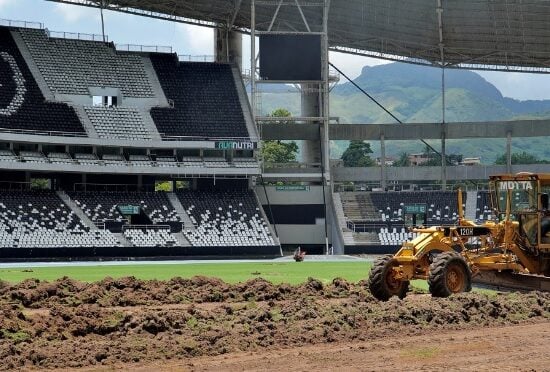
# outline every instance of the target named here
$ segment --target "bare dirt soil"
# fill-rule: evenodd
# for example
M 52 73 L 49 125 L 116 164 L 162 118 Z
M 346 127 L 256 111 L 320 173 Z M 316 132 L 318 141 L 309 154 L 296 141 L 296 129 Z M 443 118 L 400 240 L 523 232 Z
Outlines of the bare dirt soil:
M 411 294 L 404 300 L 393 299 L 387 302 L 379 302 L 370 295 L 364 282 L 353 284 L 339 278 L 327 285 L 312 279 L 299 286 L 275 285 L 261 279 L 233 285 L 209 278 L 197 277 L 189 279 L 178 278 L 167 281 L 144 281 L 133 278 L 107 279 L 94 283 L 82 283 L 65 278 L 54 282 L 28 280 L 16 285 L 0 284 L 0 369 L 59 369 L 76 368 L 108 370 L 114 368 L 138 370 L 164 369 L 187 370 L 302 370 L 337 369 L 345 370 L 418 369 L 484 370 L 498 367 L 505 370 L 550 370 L 550 354 L 548 350 L 550 331 L 550 293 L 535 292 L 526 294 L 514 293 L 491 295 L 472 293 L 458 295 L 445 299 L 435 299 L 423 294 Z

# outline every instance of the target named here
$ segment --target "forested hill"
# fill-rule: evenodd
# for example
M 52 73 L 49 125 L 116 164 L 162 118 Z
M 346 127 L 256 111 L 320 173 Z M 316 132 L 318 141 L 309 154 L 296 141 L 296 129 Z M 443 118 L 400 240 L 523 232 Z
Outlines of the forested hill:
M 361 74 L 354 81 L 378 100 L 403 122 L 440 122 L 442 114 L 441 99 L 441 69 L 401 63 L 392 63 L 373 67 L 364 67 Z M 520 101 L 502 96 L 498 89 L 474 71 L 446 69 L 445 74 L 446 98 L 446 122 L 506 120 L 537 118 L 550 118 L 550 100 Z M 340 117 L 342 123 L 391 123 L 395 121 L 348 82 L 342 82 L 331 91 L 331 115 Z M 450 151 L 475 156 L 481 156 L 484 163 L 490 163 L 500 154 L 504 152 L 503 140 L 466 140 L 464 141 L 451 141 L 449 145 Z M 279 89 L 278 93 L 267 93 L 262 100 L 262 108 L 265 114 L 280 106 L 288 109 L 296 116 L 300 111 L 300 100 L 296 93 L 280 93 L 281 89 L 265 85 L 268 92 L 272 89 Z M 547 144 L 548 139 L 518 139 L 513 141 L 513 151 L 528 151 L 542 158 L 550 158 L 550 148 Z M 420 151 L 422 147 L 419 141 L 407 142 L 401 141 L 387 148 L 388 153 L 394 155 L 404 151 Z M 338 157 L 347 143 L 339 142 L 333 145 L 333 156 Z M 293 87 L 287 87 L 286 91 L 292 91 Z M 372 146 L 375 151 L 378 146 Z

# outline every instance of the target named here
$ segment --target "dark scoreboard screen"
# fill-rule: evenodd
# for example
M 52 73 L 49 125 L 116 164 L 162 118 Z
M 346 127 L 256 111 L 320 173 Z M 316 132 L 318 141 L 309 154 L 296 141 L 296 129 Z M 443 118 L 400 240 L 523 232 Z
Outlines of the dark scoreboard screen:
M 260 35 L 260 75 L 262 79 L 267 80 L 294 81 L 318 81 L 322 80 L 321 66 L 321 35 Z

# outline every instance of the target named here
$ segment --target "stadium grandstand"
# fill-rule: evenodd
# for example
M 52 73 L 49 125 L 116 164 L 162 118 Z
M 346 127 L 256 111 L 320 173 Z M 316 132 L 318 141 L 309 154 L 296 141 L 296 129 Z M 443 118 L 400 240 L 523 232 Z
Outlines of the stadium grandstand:
M 546 120 L 520 120 L 512 122 L 452 123 L 378 124 L 342 124 L 329 113 L 329 90 L 343 75 L 329 67 L 329 50 L 446 68 L 469 68 L 548 72 L 549 44 L 539 43 L 549 30 L 538 27 L 537 14 L 547 14 L 549 8 L 532 1 L 511 4 L 504 1 L 427 2 L 417 1 L 358 2 L 317 0 L 275 3 L 267 1 L 176 1 L 172 2 L 59 0 L 68 3 L 215 28 L 215 55 L 213 61 L 193 62 L 183 60 L 169 48 L 120 48 L 105 36 L 52 32 L 40 24 L 5 21 L 0 29 L 0 188 L 4 196 L 0 199 L 1 259 L 37 259 L 62 257 L 281 256 L 283 247 L 301 246 L 310 252 L 377 253 L 394 251 L 403 241 L 413 238 L 408 225 L 454 224 L 458 213 L 456 187 L 465 189 L 464 206 L 468 218 L 482 220 L 494 218 L 484 181 L 491 174 L 523 171 L 548 172 L 548 165 L 515 166 L 511 165 L 511 137 L 550 136 L 550 126 Z M 441 140 L 441 167 L 393 167 L 345 168 L 330 160 L 330 140 L 355 140 L 379 141 L 381 158 L 385 159 L 385 140 Z M 506 165 L 465 167 L 446 163 L 445 140 L 459 138 L 506 138 Z M 300 85 L 302 116 L 292 118 L 292 123 L 281 123 L 261 113 L 261 86 L 276 82 Z M 303 43 L 295 56 L 312 64 L 266 68 L 266 56 L 277 57 L 276 44 L 256 46 L 256 38 L 284 35 L 318 37 L 314 43 Z M 259 150 L 262 140 L 301 140 L 302 160 L 296 164 L 262 164 Z M 252 35 L 250 71 L 243 70 L 242 34 Z M 475 14 L 474 27 L 463 27 L 467 14 Z M 509 22 L 511 15 L 524 22 Z
M 181 62 L 176 54 L 119 52 L 113 43 L 52 36 L 44 27 L 2 27 L 0 31 L 0 76 L 2 87 L 0 99 L 0 126 L 2 133 L 0 156 L 2 200 L 0 204 L 1 254 L 3 258 L 18 258 L 80 256 L 184 256 L 229 255 L 271 256 L 280 254 L 279 243 L 252 188 L 253 177 L 260 175 L 256 153 L 258 134 L 251 117 L 239 69 L 232 63 Z M 160 182 L 166 191 L 157 190 Z

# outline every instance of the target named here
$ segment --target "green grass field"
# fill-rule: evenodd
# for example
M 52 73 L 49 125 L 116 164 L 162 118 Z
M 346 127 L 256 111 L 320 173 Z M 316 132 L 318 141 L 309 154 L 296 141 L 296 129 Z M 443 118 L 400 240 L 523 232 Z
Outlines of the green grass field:
M 140 279 L 156 279 L 163 280 L 178 276 L 186 278 L 199 275 L 219 278 L 229 283 L 242 282 L 252 278 L 261 277 L 274 283 L 281 283 L 298 284 L 304 282 L 309 276 L 327 283 L 338 276 L 354 282 L 367 278 L 371 263 L 364 261 L 345 262 L 275 262 L 271 263 L 261 262 L 234 263 L 234 262 L 186 264 L 136 264 L 105 266 L 68 266 L 56 267 L 18 268 L 0 269 L 0 280 L 11 282 L 19 282 L 25 279 L 32 278 L 51 281 L 65 276 L 82 281 L 97 281 L 109 276 L 115 278 L 129 276 L 134 276 Z
M 90 282 L 102 280 L 106 277 L 118 278 L 128 276 L 133 276 L 139 279 L 151 279 L 166 280 L 177 276 L 187 278 L 199 275 L 218 278 L 229 283 L 243 282 L 250 279 L 261 277 L 276 284 L 280 283 L 301 284 L 309 277 L 328 283 L 338 276 L 352 282 L 357 282 L 363 279 L 367 279 L 372 264 L 366 261 L 358 260 L 356 261 L 328 262 L 249 262 L 245 263 L 235 262 L 198 263 L 194 264 L 142 264 L 138 263 L 121 265 L 89 266 L 74 266 L 69 263 L 65 266 L 48 267 L 10 268 L 0 269 L 0 280 L 15 283 L 32 278 L 51 281 L 66 276 L 77 280 Z M 419 289 L 428 290 L 427 282 L 423 280 L 414 280 L 411 285 Z M 474 289 L 474 291 L 493 293 L 493 291 L 484 289 Z

